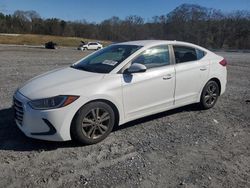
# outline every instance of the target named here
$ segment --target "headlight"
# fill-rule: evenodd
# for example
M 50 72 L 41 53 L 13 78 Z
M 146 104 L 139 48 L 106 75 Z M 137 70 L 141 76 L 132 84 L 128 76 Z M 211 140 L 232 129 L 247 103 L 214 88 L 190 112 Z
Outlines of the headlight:
M 80 96 L 66 96 L 61 95 L 57 96 L 49 98 L 35 100 L 28 102 L 29 106 L 30 106 L 34 109 L 38 110 L 42 110 L 53 109 L 63 107 L 68 105 L 75 101 Z

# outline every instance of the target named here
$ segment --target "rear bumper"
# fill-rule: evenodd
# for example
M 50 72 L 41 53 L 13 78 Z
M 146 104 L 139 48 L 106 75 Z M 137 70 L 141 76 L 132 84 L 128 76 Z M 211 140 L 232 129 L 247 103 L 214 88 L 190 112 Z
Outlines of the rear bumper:
M 221 91 L 220 95 L 224 94 L 226 90 L 227 80 L 227 70 L 226 67 L 224 71 L 223 69 L 223 75 L 222 73 L 223 77 L 222 75 L 220 79 L 221 85 Z

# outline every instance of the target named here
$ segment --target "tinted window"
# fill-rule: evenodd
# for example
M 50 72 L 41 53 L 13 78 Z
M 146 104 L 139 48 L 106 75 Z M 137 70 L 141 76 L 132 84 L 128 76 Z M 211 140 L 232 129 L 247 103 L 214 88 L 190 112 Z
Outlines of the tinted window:
M 86 58 L 85 58 L 80 62 L 79 63 L 72 66 L 74 68 L 91 72 L 104 73 L 108 73 L 111 71 L 123 61 L 132 54 L 136 51 L 141 48 L 141 46 L 131 45 L 112 45 L 110 46 L 105 48 L 94 53 Z
M 181 63 L 186 62 L 193 61 L 197 60 L 196 50 L 193 48 L 181 46 L 174 46 L 173 49 L 174 47 L 174 52 L 176 63 Z
M 189 47 L 183 46 L 173 46 L 175 57 L 176 63 L 180 63 L 192 61 L 198 60 L 204 57 L 205 56 L 205 52 L 201 50 Z
M 137 63 L 144 64 L 148 69 L 151 68 L 163 66 L 168 65 L 170 64 L 169 57 L 169 51 L 168 46 L 156 46 L 158 47 L 153 47 L 144 51 L 144 52 L 131 62 L 133 63 Z
M 197 49 L 196 50 L 197 58 L 198 60 L 204 57 L 205 56 L 205 52 L 201 50 Z
M 97 45 L 97 43 L 89 43 L 89 45 Z

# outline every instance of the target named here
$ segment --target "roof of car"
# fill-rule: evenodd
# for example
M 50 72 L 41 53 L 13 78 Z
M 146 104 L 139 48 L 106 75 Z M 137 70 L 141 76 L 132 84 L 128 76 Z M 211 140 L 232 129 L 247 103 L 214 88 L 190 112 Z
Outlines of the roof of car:
M 137 41 L 131 41 L 119 43 L 116 44 L 132 45 L 145 46 L 143 47 L 150 46 L 166 44 L 184 45 L 185 45 L 201 48 L 206 51 L 208 50 L 202 47 L 191 43 L 179 41 L 173 40 L 139 40 Z
M 140 40 L 136 41 L 131 41 L 119 43 L 122 44 L 133 45 L 146 46 L 156 44 L 169 42 L 171 41 L 159 40 Z

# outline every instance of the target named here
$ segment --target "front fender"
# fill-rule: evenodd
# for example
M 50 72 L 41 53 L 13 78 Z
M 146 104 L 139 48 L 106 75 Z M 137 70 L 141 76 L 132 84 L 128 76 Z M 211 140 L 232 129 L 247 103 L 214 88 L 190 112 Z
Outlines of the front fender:
M 122 100 L 117 98 L 117 99 L 112 96 L 101 94 L 96 94 L 98 95 L 94 95 L 88 98 L 89 102 L 86 103 L 88 103 L 92 101 L 101 100 L 109 101 L 110 102 L 117 108 L 119 115 L 119 122 L 118 124 L 120 125 L 124 123 L 124 114 Z

